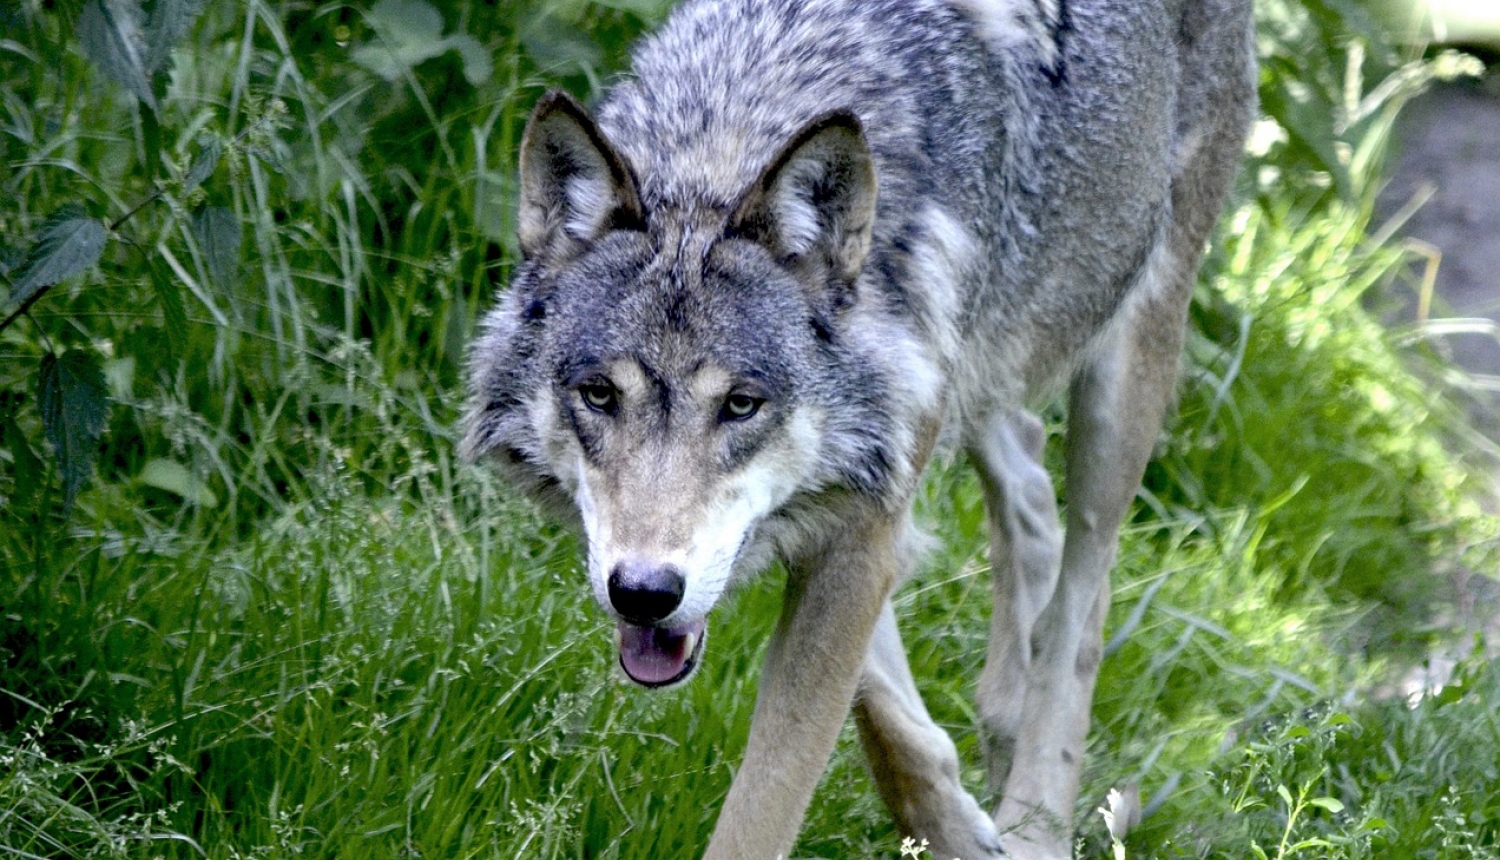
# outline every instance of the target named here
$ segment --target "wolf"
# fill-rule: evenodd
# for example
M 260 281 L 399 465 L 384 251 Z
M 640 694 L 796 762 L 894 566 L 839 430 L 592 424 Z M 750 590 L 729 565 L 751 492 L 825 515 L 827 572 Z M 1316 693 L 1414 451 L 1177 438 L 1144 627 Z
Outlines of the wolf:
M 727 590 L 780 560 L 787 570 L 783 607 L 766 654 L 747 748 L 703 856 L 757 860 L 786 857 L 851 707 L 878 790 L 900 827 L 941 858 L 1067 857 L 1119 527 L 1132 502 L 1172 397 L 1195 270 L 1228 190 L 1256 102 L 1249 0 L 687 0 L 633 54 L 632 70 L 590 111 L 559 91 L 537 103 L 519 147 L 519 264 L 472 343 L 462 453 L 493 463 L 520 487 L 582 527 L 591 592 L 616 624 L 619 666 L 632 681 L 653 688 L 683 683 L 704 658 L 708 618 Z M 993 580 L 991 635 L 976 695 L 998 808 L 987 813 L 961 784 L 955 746 L 923 706 L 904 653 L 890 595 L 917 563 L 922 540 L 909 512 L 925 466 L 942 445 L 976 467 L 987 507 Z M 1035 411 L 1067 390 L 1065 531 L 1042 455 L 1047 434 Z

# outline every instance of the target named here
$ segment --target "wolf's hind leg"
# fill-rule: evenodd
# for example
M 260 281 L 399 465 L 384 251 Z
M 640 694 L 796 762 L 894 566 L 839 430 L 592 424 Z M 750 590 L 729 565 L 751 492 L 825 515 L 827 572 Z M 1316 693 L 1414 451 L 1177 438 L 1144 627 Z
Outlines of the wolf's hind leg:
M 1135 496 L 1174 388 L 1192 274 L 1164 237 L 1151 254 L 1138 286 L 1126 303 L 1094 358 L 1081 368 L 1071 387 L 1066 454 L 1067 528 L 1057 585 L 1030 635 L 1031 662 L 1026 671 L 1024 702 L 1011 765 L 996 818 L 1008 848 L 1019 857 L 1065 858 L 1071 855 L 1072 816 L 1089 722 L 1091 701 L 1103 646 L 1102 631 L 1109 600 L 1108 576 L 1116 553 L 1119 528 Z
M 933 722 L 920 697 L 906 658 L 892 605 L 887 601 L 881 613 L 866 660 L 854 712 L 861 739 L 880 794 L 905 835 L 928 840 L 932 858 L 969 860 L 1003 857 L 993 822 L 961 784 L 956 750 L 947 733 Z

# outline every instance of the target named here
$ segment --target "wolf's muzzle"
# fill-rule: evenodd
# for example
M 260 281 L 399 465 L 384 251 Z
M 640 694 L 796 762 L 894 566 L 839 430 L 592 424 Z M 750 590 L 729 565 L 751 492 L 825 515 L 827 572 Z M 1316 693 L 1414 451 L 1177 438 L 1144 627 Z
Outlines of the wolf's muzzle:
M 666 686 L 686 679 L 695 668 L 704 638 L 705 622 L 699 619 L 674 627 L 658 626 L 679 608 L 686 589 L 686 578 L 681 569 L 671 564 L 658 564 L 636 560 L 623 560 L 611 567 L 607 584 L 610 603 L 621 619 L 617 625 L 617 644 L 620 650 L 620 666 L 633 681 L 648 687 Z

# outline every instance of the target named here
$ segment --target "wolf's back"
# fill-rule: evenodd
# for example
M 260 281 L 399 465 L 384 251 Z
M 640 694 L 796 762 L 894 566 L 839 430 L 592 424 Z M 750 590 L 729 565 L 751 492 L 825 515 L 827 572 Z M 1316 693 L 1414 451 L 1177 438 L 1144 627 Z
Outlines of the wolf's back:
M 645 198 L 663 203 L 725 205 L 754 180 L 792 135 L 813 119 L 834 110 L 853 110 L 861 117 L 884 182 L 921 174 L 938 183 L 980 168 L 986 137 L 993 137 L 995 93 L 1004 79 L 997 57 L 982 50 L 970 19 L 942 0 L 811 0 L 689 0 L 634 53 L 631 79 L 614 89 L 599 110 L 600 126 L 638 169 Z
M 689 0 L 634 54 L 633 77 L 613 89 L 599 110 L 601 128 L 636 168 L 647 209 L 727 209 L 801 126 L 830 110 L 853 110 L 862 120 L 876 167 L 880 195 L 865 286 L 904 308 L 949 359 L 967 349 L 1007 398 L 1052 387 L 1120 304 L 1155 234 L 1168 223 L 1170 178 L 1184 138 L 1194 137 L 1221 110 L 1225 125 L 1241 124 L 1253 99 L 1249 0 Z M 922 249 L 937 255 L 973 252 L 951 285 L 913 274 Z

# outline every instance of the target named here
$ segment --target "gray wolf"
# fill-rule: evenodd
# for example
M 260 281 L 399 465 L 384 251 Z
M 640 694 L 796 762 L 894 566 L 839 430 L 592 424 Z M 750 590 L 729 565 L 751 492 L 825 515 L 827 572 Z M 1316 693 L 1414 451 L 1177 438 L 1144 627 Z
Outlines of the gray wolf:
M 523 258 L 471 347 L 471 401 L 461 445 L 582 526 L 592 593 L 617 624 L 620 667 L 647 687 L 682 683 L 703 658 L 708 617 L 726 590 L 780 558 L 788 569 L 783 610 L 766 655 L 748 746 L 704 856 L 756 860 L 786 857 L 851 706 L 880 793 L 903 831 L 929 840 L 935 858 L 1067 857 L 1118 529 L 1133 499 L 1171 398 L 1195 270 L 1227 190 L 1255 103 L 1248 0 L 688 0 L 633 55 L 633 74 L 612 88 L 592 114 L 560 92 L 537 104 L 520 146 L 518 235 Z M 908 512 L 923 469 L 940 443 L 967 455 L 981 476 L 992 534 L 993 623 L 977 696 L 999 806 L 991 816 L 961 787 L 954 745 L 927 714 L 909 671 L 889 598 L 921 545 Z M 1046 431 L 1032 410 L 1067 388 L 1065 540 L 1053 485 L 1041 463 Z

